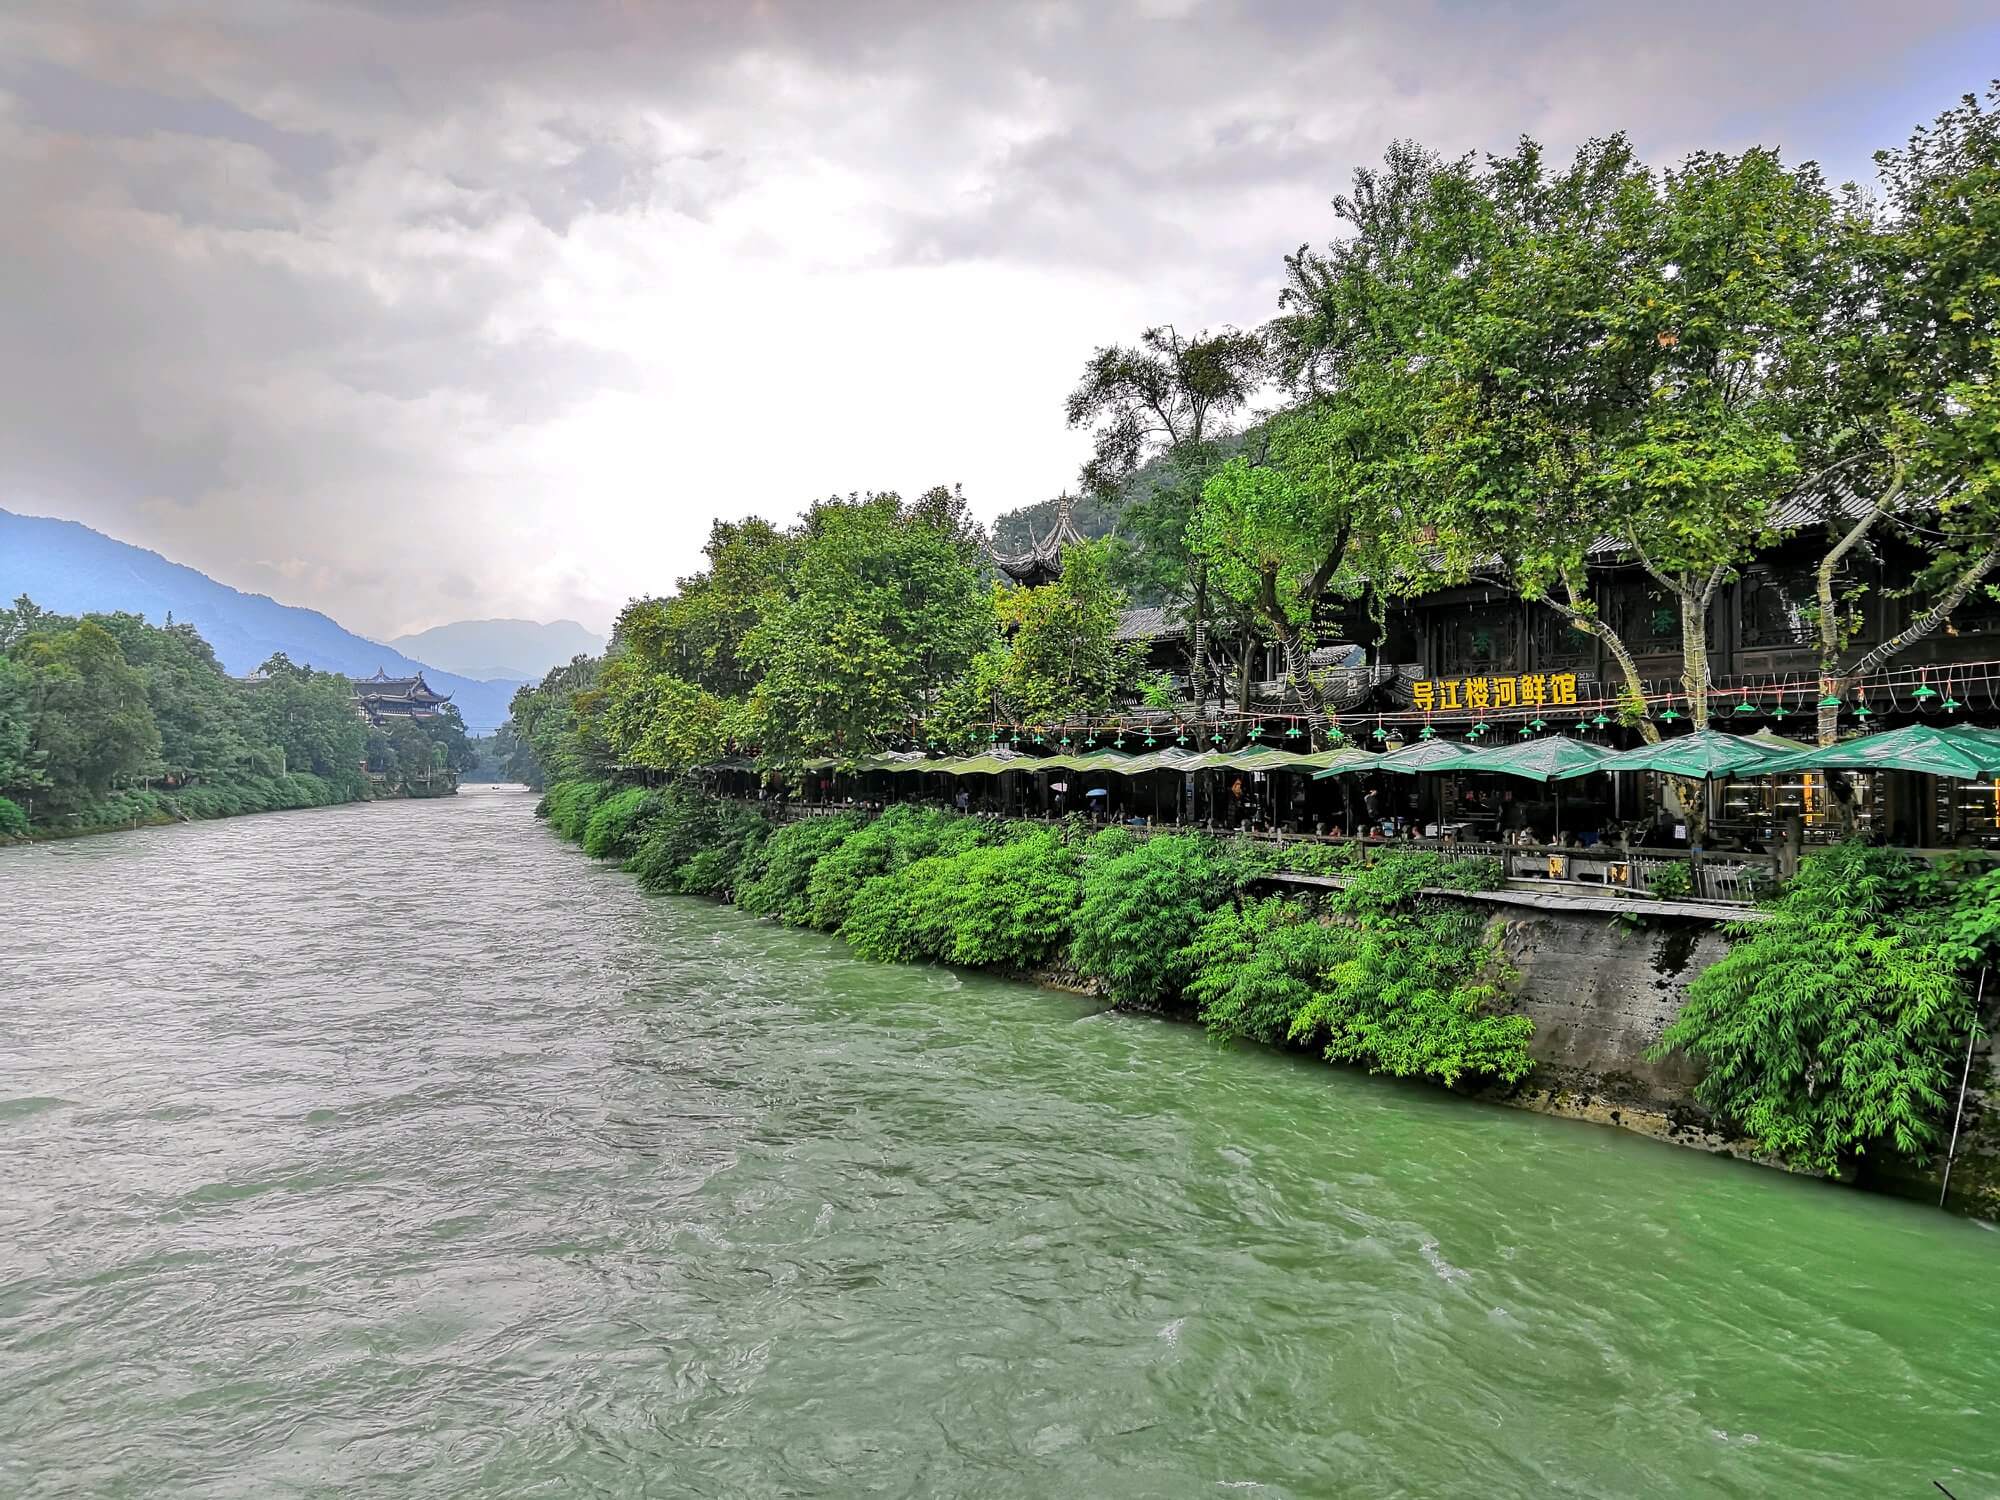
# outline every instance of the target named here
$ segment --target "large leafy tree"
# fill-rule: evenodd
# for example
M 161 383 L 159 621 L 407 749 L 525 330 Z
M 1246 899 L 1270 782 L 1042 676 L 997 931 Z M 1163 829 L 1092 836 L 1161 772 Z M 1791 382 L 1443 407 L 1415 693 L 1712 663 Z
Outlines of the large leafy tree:
M 961 494 L 939 487 L 906 504 L 893 492 L 829 500 L 813 506 L 803 521 L 785 593 L 771 599 L 742 643 L 741 656 L 759 673 L 750 708 L 761 750 L 781 762 L 819 753 L 858 756 L 922 719 L 944 686 L 961 673 L 993 635 L 992 607 L 979 573 L 980 546 Z
M 126 661 L 115 637 L 94 620 L 86 619 L 65 630 L 28 637 L 21 658 L 30 675 L 29 716 L 32 727 L 29 755 L 44 768 L 52 797 L 60 801 L 80 801 L 102 793 L 120 781 L 142 775 L 156 764 L 161 741 L 147 702 L 145 676 Z
M 1631 241 L 1637 253 L 1603 299 L 1607 340 L 1629 378 L 1613 387 L 1601 420 L 1603 469 L 1596 479 L 1611 533 L 1680 604 L 1683 677 L 1694 727 L 1707 727 L 1710 687 L 1708 614 L 1719 589 L 1772 535 L 1772 511 L 1798 484 L 1797 414 L 1789 398 L 1791 368 L 1815 362 L 1831 293 L 1841 274 L 1839 209 L 1813 166 L 1786 168 L 1774 152 L 1756 148 L 1735 157 L 1700 153 L 1665 175 Z
M 1057 723 L 1105 717 L 1137 688 L 1144 652 L 1142 643 L 1119 639 L 1118 630 L 1128 596 L 1114 579 L 1112 544 L 1098 539 L 1065 547 L 1061 578 L 1035 589 L 1003 585 L 994 590 L 994 610 L 1000 634 L 945 691 L 931 722 L 948 733 L 958 733 L 975 725 L 999 722 Z
M 1828 506 L 1829 544 L 1816 571 L 1817 623 L 1823 694 L 1819 739 L 1830 743 L 1837 730 L 1838 703 L 1862 677 L 1937 630 L 2000 567 L 2000 381 L 1995 338 L 2000 335 L 2000 83 L 1984 101 L 1969 95 L 1898 149 L 1877 153 L 1885 200 L 1879 216 L 1852 209 L 1846 223 L 1853 269 L 1820 341 L 1826 354 L 1818 366 L 1798 370 L 1802 399 L 1816 419 L 1812 492 Z M 1880 642 L 1854 648 L 1859 614 L 1840 574 L 1846 561 L 1880 532 L 1899 523 L 1923 544 L 1929 561 L 1908 588 L 1915 603 L 1907 623 Z M 1846 494 L 1866 497 L 1858 515 L 1833 504 Z
M 1099 495 L 1119 492 L 1147 465 L 1158 477 L 1151 494 L 1128 505 L 1121 523 L 1139 535 L 1154 575 L 1144 580 L 1149 592 L 1186 596 L 1190 618 L 1190 680 L 1197 709 L 1207 701 L 1212 591 L 1208 567 L 1188 549 L 1187 526 L 1208 474 L 1220 460 L 1220 440 L 1269 373 L 1268 353 L 1261 335 L 1231 328 L 1185 336 L 1169 325 L 1146 329 L 1135 346 L 1100 346 L 1090 357 L 1064 408 L 1069 426 L 1091 428 L 1094 446 L 1081 475 L 1087 492 Z M 1237 624 L 1249 621 L 1247 602 L 1231 599 L 1225 612 Z
M 282 753 L 282 767 L 289 771 L 309 771 L 346 789 L 357 785 L 367 746 L 365 728 L 354 710 L 352 685 L 346 677 L 294 663 L 280 651 L 259 668 L 263 678 L 251 691 L 250 713 L 263 741 Z

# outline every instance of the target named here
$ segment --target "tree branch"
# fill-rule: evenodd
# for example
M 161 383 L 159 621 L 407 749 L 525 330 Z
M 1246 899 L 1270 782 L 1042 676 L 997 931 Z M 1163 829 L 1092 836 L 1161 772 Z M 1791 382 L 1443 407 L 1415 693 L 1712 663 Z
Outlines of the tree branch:
M 1863 676 L 1892 658 L 1908 646 L 1928 636 L 1941 626 L 1963 600 L 2000 561 L 2000 546 L 1995 546 L 1973 559 L 1932 607 L 1905 626 L 1903 630 L 1873 648 L 1839 674 L 1844 681 Z

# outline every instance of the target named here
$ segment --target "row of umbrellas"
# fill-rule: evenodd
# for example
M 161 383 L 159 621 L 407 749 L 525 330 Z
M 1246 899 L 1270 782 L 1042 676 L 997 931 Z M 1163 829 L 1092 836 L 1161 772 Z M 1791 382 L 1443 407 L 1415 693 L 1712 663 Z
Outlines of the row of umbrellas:
M 1903 771 L 1972 780 L 2000 777 L 2000 731 L 1972 726 L 1920 724 L 1864 735 L 1829 746 L 1810 746 L 1764 731 L 1748 736 L 1705 730 L 1618 752 L 1562 736 L 1479 749 L 1448 740 L 1423 741 L 1381 756 L 1363 755 L 1369 765 L 1341 765 L 1319 771 L 1319 778 L 1365 768 L 1403 774 L 1447 771 L 1509 774 L 1543 782 L 1568 780 L 1599 772 L 1652 771 L 1692 780 L 1768 776 L 1808 771 Z
M 1482 748 L 1444 739 L 1420 740 L 1384 754 L 1347 746 L 1319 752 L 1297 752 L 1269 745 L 1203 752 L 1175 747 L 1135 756 L 1108 749 L 1040 757 L 1004 752 L 932 760 L 915 751 L 868 757 L 853 769 L 898 773 L 999 774 L 1011 771 L 1100 771 L 1131 777 L 1154 771 L 1248 770 L 1313 772 L 1315 779 L 1358 773 L 1424 774 L 1448 771 L 1507 774 L 1542 782 L 1564 781 L 1599 772 L 1650 771 L 1695 780 L 1776 775 L 1807 771 L 1904 771 L 1970 780 L 2000 778 L 2000 731 L 1959 724 L 1918 724 L 1858 736 L 1831 746 L 1811 746 L 1763 730 L 1746 736 L 1708 729 L 1619 752 L 1563 735 Z M 716 769 L 755 769 L 754 761 L 725 762 Z M 833 768 L 837 761 L 810 762 L 808 769 Z

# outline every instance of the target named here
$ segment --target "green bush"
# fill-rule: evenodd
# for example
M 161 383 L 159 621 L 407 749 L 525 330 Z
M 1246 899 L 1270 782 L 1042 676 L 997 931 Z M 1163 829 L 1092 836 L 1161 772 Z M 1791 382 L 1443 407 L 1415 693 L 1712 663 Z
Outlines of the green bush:
M 869 879 L 853 897 L 840 933 L 863 956 L 882 961 L 933 960 L 971 966 L 1035 967 L 1055 957 L 1069 939 L 1069 919 L 1077 903 L 1079 854 L 1055 827 L 1029 825 L 1003 830 L 1003 840 L 919 858 L 897 871 Z
M 1315 1044 L 1326 1058 L 1403 1076 L 1425 1076 L 1450 1086 L 1466 1075 L 1515 1081 L 1528 1071 L 1531 1024 L 1524 1016 L 1495 1013 L 1505 968 L 1481 914 L 1444 898 L 1421 894 L 1427 887 L 1475 888 L 1498 877 L 1490 863 L 1412 851 L 1386 853 L 1348 872 L 1347 885 L 1325 899 L 1330 919 L 1322 924 L 1300 900 L 1275 898 L 1211 914 L 1181 957 L 1190 977 L 1187 992 L 1213 1033 Z
M 857 895 L 866 881 L 941 851 L 949 841 L 953 848 L 969 847 L 983 840 L 985 824 L 932 809 L 897 806 L 888 809 L 823 855 L 816 863 L 808 883 L 809 925 L 834 932 L 842 926 Z
M 860 817 L 847 815 L 830 817 L 808 817 L 783 825 L 759 848 L 757 860 L 745 867 L 747 882 L 739 887 L 736 901 L 747 912 L 774 916 L 793 925 L 806 925 L 810 919 L 809 885 L 814 866 L 864 825 Z
M 1527 1046 L 1533 1027 L 1527 1017 L 1494 1012 L 1508 971 L 1483 913 L 1445 898 L 1422 895 L 1423 888 L 1482 889 L 1500 883 L 1497 862 L 1413 851 L 1381 854 L 1331 897 L 1329 904 L 1348 929 L 1346 946 L 1311 1003 L 1293 1018 L 1291 1034 L 1296 1041 L 1324 1036 L 1323 1054 L 1330 1060 L 1364 1063 L 1371 1071 L 1433 1078 L 1449 1087 L 1467 1075 L 1515 1082 L 1531 1069 Z
M 1687 897 L 1693 889 L 1692 871 L 1688 864 L 1677 861 L 1656 865 L 1646 873 L 1646 886 L 1648 893 L 1658 900 L 1678 900 Z
M 1361 853 L 1360 846 L 1352 842 L 1333 844 L 1297 844 L 1284 849 L 1281 866 L 1286 872 L 1317 876 L 1333 876 L 1345 874 L 1357 864 Z
M 639 835 L 625 866 L 647 890 L 725 897 L 735 890 L 743 871 L 773 827 L 764 810 L 678 786 L 661 791 L 654 810 Z
M 565 781 L 552 785 L 537 807 L 537 813 L 546 818 L 552 828 L 567 840 L 581 841 L 590 815 L 614 791 L 610 783 L 591 781 Z
M 591 811 L 584 825 L 581 841 L 585 853 L 596 858 L 615 858 L 630 854 L 644 823 L 657 808 L 657 798 L 643 787 L 628 787 L 608 796 Z
M 18 805 L 4 797 L 0 797 L 0 837 L 18 837 L 25 836 L 28 830 L 28 820 L 26 815 Z
M 1706 1065 L 1695 1098 L 1767 1151 L 1804 1170 L 1836 1174 L 1871 1152 L 1887 1149 L 1922 1162 L 1939 1140 L 1939 1120 L 1973 1010 L 1961 971 L 1979 955 L 1979 919 L 1967 914 L 1982 898 L 1975 883 L 1954 893 L 1940 875 L 1906 855 L 1847 842 L 1807 858 L 1760 922 L 1734 925 L 1730 953 L 1694 979 L 1681 1013 L 1662 1035 L 1655 1058 L 1679 1049 Z
M 1321 923 L 1304 901 L 1274 896 L 1242 907 L 1226 906 L 1208 915 L 1183 957 L 1191 977 L 1185 991 L 1213 1035 L 1245 1037 L 1263 1042 L 1284 1041 L 1290 1034 L 1294 1016 L 1310 1004 L 1323 977 L 1338 961 L 1349 934 Z
M 1255 872 L 1220 841 L 1202 834 L 1159 835 L 1124 847 L 1092 845 L 1084 865 L 1079 906 L 1074 919 L 1073 960 L 1083 973 L 1099 981 L 1115 999 L 1157 1003 L 1179 992 L 1187 976 L 1186 951 L 1208 913 L 1230 898 Z

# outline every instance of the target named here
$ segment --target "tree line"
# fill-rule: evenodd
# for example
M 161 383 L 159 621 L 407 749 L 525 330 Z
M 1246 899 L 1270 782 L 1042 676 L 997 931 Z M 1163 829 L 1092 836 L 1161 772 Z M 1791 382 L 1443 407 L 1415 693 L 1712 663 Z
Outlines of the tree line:
M 1452 159 L 1400 142 L 1334 201 L 1340 235 L 1287 257 L 1276 313 L 1264 327 L 1185 333 L 1166 325 L 1090 355 L 1064 416 L 1093 437 L 1076 507 L 1111 534 L 1069 555 L 1061 582 L 1031 591 L 997 587 L 957 490 L 830 498 L 789 529 L 756 519 L 714 524 L 701 571 L 624 611 L 604 659 L 575 661 L 515 698 L 519 771 L 562 779 L 620 765 L 672 770 L 749 748 L 774 762 L 966 735 L 977 724 L 1089 720 L 1133 699 L 1206 703 L 1227 693 L 1225 640 L 1275 640 L 1297 711 L 1323 718 L 1327 707 L 1308 660 L 1334 607 L 1382 621 L 1395 601 L 1477 579 L 1511 591 L 1599 641 L 1616 666 L 1622 717 L 1652 739 L 1635 649 L 1591 594 L 1587 568 L 1604 546 L 1642 571 L 1678 613 L 1688 716 L 1702 728 L 1709 708 L 1708 605 L 1780 532 L 1819 539 L 1811 617 L 1824 685 L 1820 733 L 1829 740 L 1851 686 L 1992 585 L 2000 555 L 2000 83 L 1877 155 L 1877 189 L 1829 186 L 1817 167 L 1760 147 L 1650 167 L 1620 134 L 1589 141 L 1564 162 L 1525 139 L 1508 155 Z M 1919 559 L 1903 584 L 1909 621 L 1887 641 L 1859 641 L 1861 592 L 1845 569 L 1892 537 Z M 1147 680 L 1116 619 L 1133 598 L 1165 601 L 1187 628 L 1186 685 Z M 1017 546 L 1054 520 L 1050 507 L 1003 516 L 994 531 Z
M 0 836 L 22 836 L 34 828 L 85 830 L 179 817 L 196 818 L 354 800 L 369 794 L 365 767 L 392 774 L 418 766 L 471 764 L 471 750 L 454 710 L 427 724 L 406 723 L 386 732 L 368 727 L 356 716 L 350 680 L 273 655 L 251 682 L 228 677 L 207 642 L 185 621 L 154 625 L 129 612 L 67 616 L 42 609 L 24 596 L 0 613 Z

